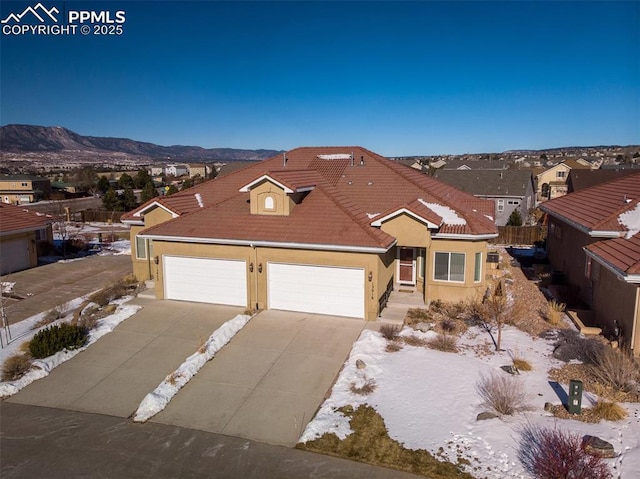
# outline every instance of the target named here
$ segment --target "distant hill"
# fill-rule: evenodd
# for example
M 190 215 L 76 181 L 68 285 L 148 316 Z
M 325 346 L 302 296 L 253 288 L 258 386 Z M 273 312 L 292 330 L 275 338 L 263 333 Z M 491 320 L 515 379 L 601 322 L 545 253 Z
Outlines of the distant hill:
M 184 146 L 180 145 L 164 146 L 122 138 L 84 136 L 62 127 L 50 127 L 27 125 L 16 125 L 12 124 L 0 127 L 0 150 L 4 153 L 44 153 L 51 152 L 62 153 L 67 152 L 76 154 L 80 152 L 85 153 L 119 153 L 152 159 L 193 160 L 205 161 L 228 160 L 261 160 L 276 155 L 282 151 L 261 149 L 255 150 L 250 150 L 227 148 L 217 148 L 207 149 L 196 146 Z

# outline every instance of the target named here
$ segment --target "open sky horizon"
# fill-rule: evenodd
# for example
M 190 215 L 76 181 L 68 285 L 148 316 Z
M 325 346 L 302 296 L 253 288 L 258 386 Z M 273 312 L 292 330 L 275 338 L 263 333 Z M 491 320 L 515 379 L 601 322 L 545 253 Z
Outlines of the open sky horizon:
M 58 8 L 60 23 L 66 23 L 68 11 L 109 11 L 112 20 L 118 10 L 126 13 L 122 35 L 40 35 L 3 33 L 0 45 L 0 123 L 63 126 L 82 135 L 120 137 L 166 145 L 288 150 L 300 146 L 359 145 L 386 156 L 453 154 L 575 146 L 640 144 L 640 2 L 455 2 L 364 2 L 72 1 L 40 1 L 45 8 Z M 0 16 L 4 20 L 39 1 L 1 1 Z

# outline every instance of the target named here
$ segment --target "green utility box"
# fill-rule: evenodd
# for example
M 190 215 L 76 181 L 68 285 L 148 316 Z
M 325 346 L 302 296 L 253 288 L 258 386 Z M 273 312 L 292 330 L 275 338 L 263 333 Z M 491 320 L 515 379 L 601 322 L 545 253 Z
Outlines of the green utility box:
M 583 389 L 583 385 L 582 381 L 578 380 L 570 380 L 569 386 L 568 405 L 568 412 L 571 414 L 581 414 L 581 406 Z

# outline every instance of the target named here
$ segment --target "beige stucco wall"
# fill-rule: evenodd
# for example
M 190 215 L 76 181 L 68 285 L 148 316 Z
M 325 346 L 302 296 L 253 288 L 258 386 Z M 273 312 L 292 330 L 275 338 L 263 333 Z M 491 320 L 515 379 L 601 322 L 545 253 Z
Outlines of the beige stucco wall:
M 599 326 L 603 328 L 603 332 L 608 335 L 613 331 L 615 320 L 619 324 L 621 331 L 621 342 L 626 347 L 632 347 L 635 355 L 640 355 L 640 330 L 637 319 L 638 315 L 637 293 L 639 286 L 634 284 L 630 284 L 618 279 L 614 273 L 602 266 L 599 266 L 599 275 L 593 275 L 593 309 L 595 320 Z M 634 324 L 636 329 L 634 343 L 632 343 Z M 596 265 L 592 264 L 592 274 Z
M 420 222 L 406 214 L 403 213 L 389 220 L 382 224 L 381 230 L 396 238 L 398 246 L 423 247 L 427 248 L 430 244 L 430 233 L 428 228 L 424 223 Z
M 432 239 L 431 246 L 427 251 L 427 259 L 425 267 L 425 303 L 438 299 L 446 301 L 459 301 L 467 299 L 480 299 L 486 287 L 486 271 L 487 241 L 474 241 L 446 240 Z M 435 280 L 434 276 L 435 252 L 452 252 L 465 254 L 465 282 L 455 282 Z M 475 256 L 476 251 L 482 253 L 482 264 L 479 283 L 474 281 Z
M 285 193 L 283 189 L 267 180 L 265 180 L 258 185 L 253 187 L 250 192 L 250 210 L 251 214 L 277 215 L 281 216 L 285 215 L 289 215 L 295 204 L 291 198 Z M 265 199 L 270 196 L 274 199 L 274 208 L 271 210 L 264 209 Z
M 172 215 L 168 212 L 160 207 L 155 207 L 144 214 L 144 226 L 132 225 L 130 231 L 131 255 L 134 275 L 139 281 L 143 281 L 156 278 L 154 273 L 155 269 L 155 265 L 153 262 L 153 256 L 157 255 L 154 249 L 152 256 L 148 254 L 146 259 L 138 259 L 136 249 L 136 235 L 141 231 L 145 229 L 162 223 L 172 219 Z

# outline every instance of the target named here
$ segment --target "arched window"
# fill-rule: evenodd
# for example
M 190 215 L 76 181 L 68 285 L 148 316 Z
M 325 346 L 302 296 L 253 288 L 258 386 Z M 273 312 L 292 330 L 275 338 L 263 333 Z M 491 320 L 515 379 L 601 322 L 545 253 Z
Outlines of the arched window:
M 273 197 L 269 196 L 267 196 L 264 201 L 264 209 L 267 210 L 273 210 L 274 208 L 274 201 Z

